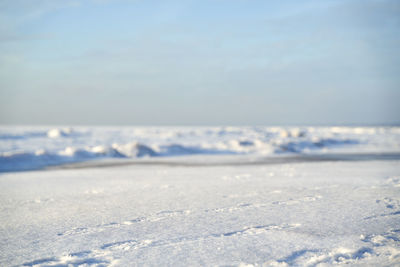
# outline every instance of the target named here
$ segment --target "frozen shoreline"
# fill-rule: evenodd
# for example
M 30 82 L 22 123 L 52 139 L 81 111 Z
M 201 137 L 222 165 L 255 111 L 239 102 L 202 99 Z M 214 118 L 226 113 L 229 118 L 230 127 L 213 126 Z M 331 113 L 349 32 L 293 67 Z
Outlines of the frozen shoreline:
M 0 266 L 60 266 L 85 264 L 91 266 L 163 265 L 178 266 L 192 265 L 235 266 L 246 264 L 273 266 L 299 265 L 304 266 L 347 264 L 359 266 L 372 265 L 386 266 L 400 264 L 400 181 L 399 160 L 384 161 L 348 161 L 308 162 L 264 165 L 220 166 L 199 167 L 130 165 L 110 168 L 62 169 L 30 172 L 4 173 L 0 175 L 0 226 Z
M 205 167 L 228 166 L 241 166 L 264 165 L 287 164 L 313 162 L 333 162 L 337 161 L 346 162 L 351 161 L 355 162 L 362 161 L 389 161 L 400 160 L 400 153 L 351 153 L 339 154 L 329 153 L 331 154 L 311 155 L 285 155 L 268 157 L 250 156 L 196 156 L 169 158 L 159 158 L 137 159 L 115 160 L 109 159 L 93 161 L 88 161 L 47 167 L 45 170 L 70 169 L 101 168 L 117 167 L 134 165 L 139 166 L 152 166 L 189 167 Z
M 162 161 L 166 158 L 178 158 L 182 156 L 202 156 L 206 157 L 221 156 L 278 157 L 284 156 L 293 157 L 323 157 L 337 154 L 393 154 L 400 153 L 400 127 L 102 127 L 49 128 L 43 127 L 4 127 L 0 128 L 0 172 L 25 171 L 41 169 L 53 166 L 86 162 L 100 161 L 125 162 L 140 159 L 154 158 L 154 161 Z

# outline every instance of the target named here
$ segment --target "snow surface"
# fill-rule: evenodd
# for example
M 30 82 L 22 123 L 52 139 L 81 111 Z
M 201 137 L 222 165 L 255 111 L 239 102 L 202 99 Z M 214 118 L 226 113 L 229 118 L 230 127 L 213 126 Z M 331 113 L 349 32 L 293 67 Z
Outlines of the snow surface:
M 0 266 L 7 266 L 126 266 L 249 266 L 253 265 L 276 266 L 296 265 L 306 266 L 346 264 L 361 266 L 394 266 L 400 264 L 400 183 L 399 160 L 390 161 L 348 162 L 315 162 L 269 165 L 181 167 L 163 166 L 133 166 L 7 173 L 0 176 Z
M 400 266 L 400 129 L 395 127 L 381 128 L 328 127 L 320 128 L 217 127 L 169 128 L 91 128 L 1 127 L 0 132 L 0 233 L 0 266 L 324 266 L 329 265 L 372 266 Z M 384 157 L 378 155 L 391 151 L 394 156 Z M 336 157 L 347 153 L 348 157 Z

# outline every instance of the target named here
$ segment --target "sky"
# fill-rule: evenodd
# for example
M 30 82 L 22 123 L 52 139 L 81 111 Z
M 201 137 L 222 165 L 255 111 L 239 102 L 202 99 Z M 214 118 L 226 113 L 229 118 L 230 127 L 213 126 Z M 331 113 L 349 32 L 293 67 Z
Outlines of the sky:
M 286 1 L 248 0 L 182 0 L 178 1 L 126 0 L 0 0 L 0 124 L 25 125 L 367 125 L 400 124 L 400 0 L 290 0 Z

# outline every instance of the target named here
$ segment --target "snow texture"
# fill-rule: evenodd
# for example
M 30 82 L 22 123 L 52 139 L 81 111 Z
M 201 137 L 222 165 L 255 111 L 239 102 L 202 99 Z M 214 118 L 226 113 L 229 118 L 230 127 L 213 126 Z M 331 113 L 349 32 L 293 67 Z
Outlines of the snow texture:
M 319 266 L 349 264 L 353 266 L 395 266 L 400 264 L 400 185 L 399 160 L 390 161 L 352 162 L 310 162 L 304 163 L 249 166 L 172 167 L 130 166 L 111 168 L 96 168 L 8 173 L 1 176 L 0 183 L 0 266 L 201 266 Z

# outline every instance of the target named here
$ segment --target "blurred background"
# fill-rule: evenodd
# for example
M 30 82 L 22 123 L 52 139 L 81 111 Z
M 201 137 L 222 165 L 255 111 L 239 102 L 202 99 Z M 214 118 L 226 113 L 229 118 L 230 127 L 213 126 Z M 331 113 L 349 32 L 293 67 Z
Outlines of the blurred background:
M 382 0 L 289 1 L 209 0 L 166 1 L 120 0 L 0 0 L 0 124 L 57 125 L 395 125 L 400 123 L 400 74 L 400 1 Z

